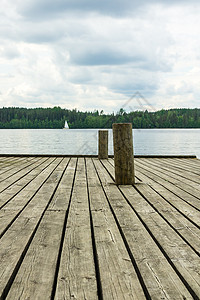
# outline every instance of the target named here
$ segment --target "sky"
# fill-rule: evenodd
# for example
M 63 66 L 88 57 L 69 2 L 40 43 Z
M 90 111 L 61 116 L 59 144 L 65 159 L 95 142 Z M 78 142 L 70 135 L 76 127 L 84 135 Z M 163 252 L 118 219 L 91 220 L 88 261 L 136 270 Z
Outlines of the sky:
M 97 0 L 0 0 L 0 107 L 8 107 L 13 106 L 33 108 L 38 107 L 50 107 L 59 106 L 63 108 L 85 111 L 102 110 L 107 113 L 116 112 L 122 107 L 127 111 L 134 110 L 155 110 L 175 108 L 200 108 L 200 0 L 194 0 Z

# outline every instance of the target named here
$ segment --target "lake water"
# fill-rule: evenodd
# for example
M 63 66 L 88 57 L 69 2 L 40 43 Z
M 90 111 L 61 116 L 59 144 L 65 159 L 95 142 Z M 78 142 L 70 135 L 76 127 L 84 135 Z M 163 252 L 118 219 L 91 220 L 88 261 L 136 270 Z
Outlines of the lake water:
M 67 154 L 71 155 L 73 154 L 78 155 L 97 154 L 98 150 L 98 145 L 97 141 L 98 133 L 98 129 L 70 129 L 68 130 L 58 129 L 0 129 L 0 154 Z M 139 155 L 195 155 L 200 159 L 200 129 L 133 129 L 134 149 L 134 154 Z M 109 154 L 113 154 L 112 131 L 113 130 L 109 129 Z

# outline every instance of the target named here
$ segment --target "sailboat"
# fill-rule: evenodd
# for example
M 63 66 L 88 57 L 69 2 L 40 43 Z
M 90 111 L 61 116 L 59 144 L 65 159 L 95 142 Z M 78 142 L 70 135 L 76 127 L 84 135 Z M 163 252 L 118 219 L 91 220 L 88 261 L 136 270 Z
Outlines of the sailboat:
M 65 124 L 63 129 L 69 129 L 69 126 L 67 121 L 65 121 Z

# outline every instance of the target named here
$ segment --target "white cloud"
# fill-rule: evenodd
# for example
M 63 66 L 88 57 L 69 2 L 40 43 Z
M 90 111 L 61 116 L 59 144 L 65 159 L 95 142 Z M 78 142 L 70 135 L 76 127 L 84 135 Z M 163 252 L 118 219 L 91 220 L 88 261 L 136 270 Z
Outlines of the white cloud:
M 113 2 L 103 2 L 85 1 L 83 7 L 80 1 L 71 1 L 29 0 L 25 1 L 17 0 L 14 5 L 11 1 L 2 0 L 6 6 L 0 13 L 0 76 L 1 80 L 0 95 L 0 106 L 12 105 L 33 107 L 40 106 L 53 106 L 58 105 L 68 108 L 76 108 L 84 110 L 103 109 L 107 111 L 118 110 L 134 92 L 139 91 L 149 100 L 155 108 L 186 107 L 199 107 L 199 83 L 200 77 L 199 56 L 200 41 L 198 37 L 200 33 L 200 2 L 194 1 L 189 3 L 185 1 L 145 1 L 139 2 L 129 0 Z

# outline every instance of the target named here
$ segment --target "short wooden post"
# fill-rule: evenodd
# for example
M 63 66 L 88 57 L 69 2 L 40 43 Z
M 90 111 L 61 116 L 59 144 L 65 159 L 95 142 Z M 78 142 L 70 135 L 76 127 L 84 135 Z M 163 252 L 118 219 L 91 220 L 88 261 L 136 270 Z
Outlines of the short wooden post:
M 115 180 L 116 184 L 126 185 L 130 185 L 135 183 L 134 168 L 133 146 L 132 125 L 131 123 L 130 123 L 115 123 L 112 125 L 113 131 L 113 139 L 114 153 L 115 175 Z
M 98 133 L 98 158 L 101 159 L 108 159 L 108 130 L 99 130 Z

